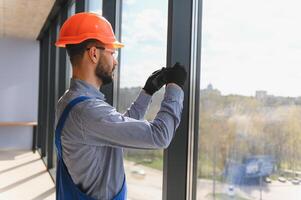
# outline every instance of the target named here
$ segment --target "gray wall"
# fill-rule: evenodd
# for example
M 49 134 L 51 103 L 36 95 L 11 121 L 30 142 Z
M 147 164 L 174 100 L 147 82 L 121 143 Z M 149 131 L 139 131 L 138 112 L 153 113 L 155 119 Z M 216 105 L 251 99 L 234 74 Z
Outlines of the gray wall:
M 9 38 L 0 38 L 0 122 L 31 121 L 37 121 L 38 95 L 39 60 L 39 41 Z M 30 149 L 32 142 L 32 127 L 0 127 L 0 150 L 7 149 Z

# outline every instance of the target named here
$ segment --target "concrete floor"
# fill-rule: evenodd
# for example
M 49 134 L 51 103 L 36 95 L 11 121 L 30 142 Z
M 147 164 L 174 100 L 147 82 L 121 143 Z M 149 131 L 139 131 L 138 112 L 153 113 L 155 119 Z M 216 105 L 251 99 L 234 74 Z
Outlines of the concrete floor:
M 0 200 L 55 200 L 55 186 L 45 166 L 38 153 L 32 153 L 32 151 L 0 151 Z M 140 165 L 135 165 L 135 163 L 129 161 L 125 161 L 125 166 L 127 179 L 128 193 L 128 200 L 158 200 L 162 199 L 162 171 L 153 169 Z M 143 170 L 143 174 L 139 173 Z
M 0 200 L 55 200 L 55 186 L 49 174 L 46 170 L 46 168 L 38 153 L 32 153 L 32 151 L 0 151 Z M 128 200 L 160 200 L 162 197 L 162 172 L 157 170 L 151 169 L 140 165 L 136 165 L 132 162 L 125 161 L 125 165 L 127 177 L 128 193 Z M 144 176 L 132 172 L 142 170 L 146 172 Z
M 0 200 L 43 200 L 55 200 L 55 186 L 49 174 L 46 170 L 46 168 L 38 153 L 33 154 L 31 151 L 0 151 Z

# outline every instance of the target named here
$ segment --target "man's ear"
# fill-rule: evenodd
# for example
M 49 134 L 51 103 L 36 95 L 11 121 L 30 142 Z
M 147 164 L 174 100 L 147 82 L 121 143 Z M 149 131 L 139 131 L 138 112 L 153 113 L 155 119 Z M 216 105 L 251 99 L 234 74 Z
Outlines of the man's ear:
M 92 62 L 96 64 L 99 58 L 98 52 L 96 48 L 95 47 L 91 47 L 88 51 L 88 53 L 87 51 L 88 55 Z

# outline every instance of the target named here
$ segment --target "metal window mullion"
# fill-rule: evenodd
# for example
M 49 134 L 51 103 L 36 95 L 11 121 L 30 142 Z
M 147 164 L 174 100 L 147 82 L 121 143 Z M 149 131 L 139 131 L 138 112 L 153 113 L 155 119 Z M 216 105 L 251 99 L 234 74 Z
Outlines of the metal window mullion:
M 111 24 L 114 31 L 115 29 L 115 19 L 116 11 L 115 13 L 116 4 L 116 0 L 103 0 L 102 9 L 102 14 Z M 111 105 L 113 105 L 113 84 L 115 83 L 111 83 L 101 87 L 100 90 L 105 96 L 106 98 L 106 102 L 110 104 Z
M 59 82 L 58 97 L 62 96 L 67 88 L 67 83 L 69 80 L 69 68 L 67 64 L 67 61 L 66 56 L 67 58 L 66 49 L 64 48 L 58 48 L 59 54 L 59 69 L 58 67 L 59 73 Z M 61 27 L 67 18 L 68 14 L 68 7 L 66 4 L 61 10 L 59 24 L 60 22 L 60 27 Z
M 116 0 L 116 5 L 115 14 L 116 12 L 115 21 L 115 30 L 114 28 L 115 35 L 118 41 L 121 41 L 121 37 L 122 31 L 121 32 L 122 14 L 122 0 Z M 113 85 L 113 106 L 118 109 L 119 96 L 120 80 L 120 64 L 119 65 L 115 70 L 115 73 Z M 121 49 L 118 49 L 119 53 L 118 59 L 118 63 L 119 63 L 121 63 L 122 53 Z
M 42 94 L 42 98 L 41 117 L 41 125 L 40 123 L 41 129 L 39 134 L 41 137 L 41 156 L 44 157 L 46 156 L 46 148 L 47 120 L 47 103 L 48 93 L 47 95 L 48 87 L 48 63 L 49 55 L 48 57 L 49 47 L 49 34 L 47 34 L 47 30 L 45 36 L 42 41 L 43 43 L 43 76 L 42 87 L 43 89 Z
M 60 48 L 56 47 L 54 43 L 56 42 L 58 37 L 61 18 L 60 15 L 61 17 L 60 13 L 57 17 L 56 23 L 54 25 L 53 31 L 55 31 L 53 38 L 54 42 L 53 40 L 52 47 L 54 48 L 55 54 L 55 65 L 52 67 L 55 67 L 55 73 L 54 81 L 55 79 L 54 85 L 53 112 L 52 117 L 53 115 L 52 124 L 53 124 L 52 129 L 52 154 L 52 168 L 55 169 L 57 161 L 57 155 L 55 149 L 55 113 L 57 105 L 58 100 L 60 96 L 59 97 L 60 83 L 60 59 L 59 54 L 60 56 Z M 51 169 L 50 174 L 55 181 L 55 177 L 56 178 L 53 170 L 52 171 Z
M 168 8 L 168 33 L 167 56 L 167 66 L 171 66 L 177 62 L 179 62 L 185 66 L 188 73 L 187 81 L 184 87 L 184 99 L 181 123 L 177 130 L 177 132 L 173 141 L 168 149 L 164 151 L 163 188 L 163 200 L 179 200 L 188 199 L 190 200 L 194 198 L 195 188 L 194 184 L 196 179 L 195 172 L 195 149 L 197 146 L 195 140 L 197 137 L 196 123 L 195 119 L 197 105 L 191 105 L 198 103 L 197 81 L 199 80 L 197 73 L 197 68 L 198 58 L 197 53 L 198 49 L 198 45 L 196 45 L 198 38 L 196 34 L 198 19 L 196 19 L 198 10 L 197 8 L 198 4 L 197 0 L 189 0 L 185 1 L 181 0 L 170 0 Z
M 41 133 L 42 135 L 41 127 L 42 121 L 41 123 L 42 117 L 42 100 L 43 94 L 42 96 L 43 90 L 43 72 L 44 74 L 43 65 L 43 58 L 44 60 L 43 53 L 44 49 L 43 48 L 43 42 L 41 39 L 39 42 L 39 78 L 39 87 L 38 104 L 38 120 L 37 135 L 37 139 L 36 137 L 37 143 L 37 149 L 41 148 Z
M 47 165 L 48 169 L 49 169 L 53 167 L 53 149 L 54 133 L 55 113 L 55 106 L 56 102 L 55 99 L 57 99 L 56 75 L 56 48 L 54 44 L 56 40 L 56 21 L 53 21 L 50 27 L 50 40 L 49 44 L 50 46 L 50 50 L 49 75 L 50 79 L 49 80 L 49 93 L 48 116 L 49 114 L 48 123 L 48 132 L 47 137 L 48 135 L 47 146 Z
M 46 72 L 46 79 L 47 77 L 45 84 L 45 99 L 46 97 L 45 104 L 45 114 L 44 112 L 45 118 L 45 132 L 44 130 L 45 136 L 45 156 L 44 161 L 47 167 L 48 165 L 48 151 L 49 125 L 49 101 L 50 95 L 49 97 L 50 89 L 50 53 L 51 55 L 50 42 L 51 39 L 50 26 L 47 32 L 47 52 L 46 57 L 47 55 L 46 67 L 47 65 Z
M 117 39 L 120 40 L 121 26 L 121 16 L 122 4 L 122 0 L 103 0 L 103 7 L 102 9 L 103 15 L 111 24 L 114 32 Z M 119 77 L 120 67 L 117 67 L 116 69 L 113 83 L 103 86 L 100 90 L 106 97 L 106 101 L 111 105 L 117 107 L 118 94 L 119 82 Z M 120 63 L 120 55 L 118 58 L 118 62 Z
M 200 63 L 201 51 L 201 15 L 202 1 L 197 0 L 193 0 L 192 5 L 192 16 L 191 49 L 191 57 L 190 80 L 190 88 L 189 117 L 189 124 L 188 145 L 187 168 L 186 200 L 196 200 L 197 180 L 197 175 L 198 153 L 198 149 L 199 121 L 199 105 L 200 83 L 200 69 L 201 61 Z
M 75 11 L 76 13 L 85 12 L 87 9 L 86 10 L 87 6 L 87 1 L 83 0 L 76 0 L 75 3 Z

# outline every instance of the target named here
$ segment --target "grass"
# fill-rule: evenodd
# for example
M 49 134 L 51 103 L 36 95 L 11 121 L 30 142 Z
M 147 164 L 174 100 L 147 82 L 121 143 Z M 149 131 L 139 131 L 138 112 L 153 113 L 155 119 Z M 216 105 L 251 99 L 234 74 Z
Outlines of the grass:
M 159 170 L 163 171 L 163 160 L 155 159 L 157 160 L 152 161 L 154 162 L 144 164 L 145 166 L 153 168 Z
M 128 155 L 130 156 L 126 156 L 125 159 L 136 163 L 144 166 L 163 171 L 163 160 L 162 156 L 153 156 L 153 158 L 151 159 L 147 159 L 148 156 L 134 155 Z M 201 161 L 202 165 L 203 166 L 198 166 L 200 171 L 200 167 L 202 167 L 202 173 L 198 172 L 198 178 L 212 179 L 213 169 L 213 168 L 209 160 L 204 159 Z M 217 168 L 216 171 L 216 175 L 218 175 L 214 178 L 218 181 L 222 181 L 222 177 L 217 174 L 221 174 L 221 170 Z
M 161 170 L 162 172 L 163 168 L 163 159 L 158 159 L 158 158 L 151 160 L 144 161 L 143 159 L 136 157 L 129 156 L 124 159 L 131 161 L 132 161 L 138 164 L 148 167 L 159 170 Z

